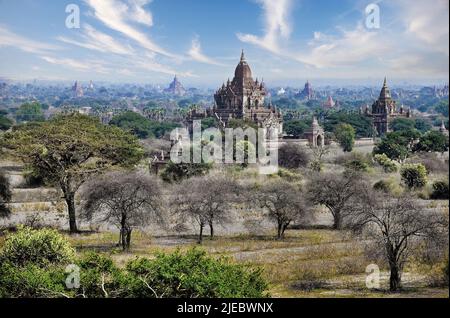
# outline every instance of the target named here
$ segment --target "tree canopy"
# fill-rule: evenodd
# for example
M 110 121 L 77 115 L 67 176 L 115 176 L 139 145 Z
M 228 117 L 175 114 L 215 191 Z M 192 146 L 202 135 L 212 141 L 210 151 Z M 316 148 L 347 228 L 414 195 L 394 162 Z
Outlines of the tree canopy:
M 124 166 L 132 166 L 139 162 L 143 155 L 143 151 L 136 138 L 130 134 L 116 127 L 102 125 L 96 118 L 75 113 L 68 115 L 56 117 L 47 122 L 27 124 L 18 127 L 3 136 L 2 142 L 6 148 L 10 150 L 38 173 L 50 181 L 60 186 L 68 207 L 71 233 L 77 231 L 75 215 L 75 203 L 74 196 L 79 187 L 91 176 L 102 172 L 113 166 L 119 165 Z

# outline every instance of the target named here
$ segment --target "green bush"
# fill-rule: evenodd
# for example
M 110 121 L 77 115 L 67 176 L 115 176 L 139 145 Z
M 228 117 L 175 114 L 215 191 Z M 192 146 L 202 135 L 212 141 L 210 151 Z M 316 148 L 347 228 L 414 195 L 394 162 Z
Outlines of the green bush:
M 73 293 L 66 290 L 65 285 L 66 273 L 64 272 L 64 268 L 57 266 L 49 266 L 45 268 L 32 264 L 28 264 L 23 267 L 18 267 L 8 262 L 3 262 L 0 266 L 0 298 L 45 298 L 68 297 L 72 297 Z
M 374 190 L 381 191 L 387 193 L 391 193 L 393 190 L 392 184 L 389 181 L 385 180 L 381 180 L 377 182 L 373 185 Z
M 7 237 L 0 255 L 0 261 L 9 263 L 15 266 L 21 267 L 30 264 L 43 268 L 47 266 L 67 263 L 71 261 L 75 255 L 75 251 L 70 245 L 64 237 L 55 230 L 47 229 L 34 230 L 26 227 L 20 227 L 17 233 L 11 234 Z
M 397 169 L 397 164 L 392 160 L 385 154 L 384 153 L 382 154 L 375 154 L 374 157 L 375 162 L 377 163 L 383 168 L 384 172 L 389 173 L 397 172 L 398 168 Z
M 448 200 L 449 198 L 449 183 L 446 181 L 437 181 L 432 184 L 433 189 L 430 198 L 436 200 Z
M 427 171 L 424 165 L 420 164 L 406 164 L 402 166 L 400 173 L 402 180 L 409 189 L 416 189 L 423 188 L 427 183 Z
M 158 254 L 155 260 L 151 261 L 146 259 L 137 259 L 132 261 L 127 264 L 127 269 L 129 273 L 144 280 L 159 295 L 164 294 L 164 297 L 199 298 L 197 297 L 234 298 L 240 298 L 247 297 L 256 298 L 264 296 L 264 291 L 267 287 L 259 269 L 253 270 L 248 269 L 241 265 L 230 264 L 226 259 L 215 259 L 207 256 L 204 251 L 193 249 L 184 254 L 178 251 L 172 254 Z

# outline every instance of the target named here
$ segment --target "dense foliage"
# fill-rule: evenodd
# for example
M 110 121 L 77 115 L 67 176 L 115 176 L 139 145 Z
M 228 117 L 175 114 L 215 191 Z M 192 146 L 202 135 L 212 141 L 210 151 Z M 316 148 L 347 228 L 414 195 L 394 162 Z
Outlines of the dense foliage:
M 148 298 L 177 297 L 192 298 L 206 297 L 225 298 L 264 297 L 267 285 L 262 276 L 261 270 L 235 264 L 225 258 L 217 259 L 207 256 L 205 252 L 195 249 L 182 253 L 178 251 L 171 254 L 157 254 L 155 259 L 139 258 L 129 261 L 124 268 L 117 267 L 110 257 L 91 252 L 73 260 L 74 264 L 69 267 L 69 261 L 73 255 L 73 251 L 69 244 L 58 234 L 52 231 L 21 229 L 18 233 L 9 235 L 7 244 L 0 252 L 3 257 L 0 267 L 0 297 L 16 297 L 39 298 L 43 297 L 90 298 Z M 17 252 L 12 250 L 11 245 L 21 241 L 20 246 L 24 248 L 22 254 L 24 259 L 15 257 Z M 79 275 L 79 281 L 72 280 L 69 275 L 73 272 L 67 268 L 76 268 Z M 46 248 L 38 248 L 36 242 L 41 242 Z M 49 239 L 53 244 L 45 243 L 45 239 Z
M 172 162 L 169 162 L 164 170 L 161 174 L 161 178 L 166 182 L 172 183 L 173 182 L 178 182 L 185 179 L 189 179 L 191 177 L 204 175 L 208 173 L 211 167 L 211 164 L 201 163 L 182 163 L 176 164 Z
M 348 124 L 352 126 L 355 130 L 356 136 L 357 138 L 372 137 L 373 133 L 372 121 L 368 117 L 355 112 L 338 111 L 340 112 L 331 113 L 327 116 L 325 121 L 324 126 L 325 131 L 330 132 L 334 132 L 337 126 L 341 124 Z
M 21 105 L 15 114 L 16 116 L 16 120 L 19 122 L 31 122 L 35 121 L 39 122 L 45 120 L 44 114 L 41 105 L 37 102 L 32 102 L 30 103 L 26 103 Z
M 112 118 L 110 124 L 121 128 L 125 130 L 130 131 L 138 137 L 142 139 L 152 137 L 156 137 L 158 138 L 164 136 L 168 132 L 179 126 L 177 123 L 167 122 L 162 122 L 150 120 L 139 114 L 131 111 L 128 111 L 123 113 Z
M 54 230 L 50 229 L 35 230 L 30 228 L 25 227 L 19 229 L 17 233 L 8 235 L 0 253 L 0 261 L 8 263 L 18 267 L 22 267 L 28 265 L 33 265 L 43 268 L 50 265 L 64 264 L 72 260 L 75 254 L 75 250 L 70 245 L 61 234 Z

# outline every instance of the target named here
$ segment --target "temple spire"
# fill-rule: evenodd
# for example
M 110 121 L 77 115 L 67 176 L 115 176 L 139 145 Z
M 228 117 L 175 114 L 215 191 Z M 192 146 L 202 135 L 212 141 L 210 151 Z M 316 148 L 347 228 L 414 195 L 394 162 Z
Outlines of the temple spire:
M 240 61 L 243 62 L 245 61 L 245 57 L 244 50 L 242 49 Z

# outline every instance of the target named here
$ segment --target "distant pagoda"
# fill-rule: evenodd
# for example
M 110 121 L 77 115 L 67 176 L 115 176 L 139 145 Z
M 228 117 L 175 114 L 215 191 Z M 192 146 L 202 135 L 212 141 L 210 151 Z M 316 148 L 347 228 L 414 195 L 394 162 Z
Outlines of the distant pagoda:
M 73 96 L 77 98 L 79 97 L 83 97 L 84 95 L 84 93 L 82 87 L 78 82 L 79 81 L 75 81 L 75 82 L 72 88 Z
M 280 111 L 270 103 L 266 107 L 265 99 L 268 94 L 263 81 L 253 80 L 251 68 L 247 62 L 243 50 L 240 61 L 235 70 L 234 78 L 230 82 L 230 79 L 219 88 L 214 95 L 215 104 L 214 107 L 202 112 L 195 110 L 191 111 L 189 115 L 189 121 L 196 119 L 200 119 L 208 116 L 216 118 L 222 127 L 227 127 L 230 120 L 235 119 L 243 120 L 255 123 L 260 128 L 276 128 L 281 136 L 282 130 L 282 115 Z
M 378 99 L 373 104 L 370 112 L 368 105 L 364 110 L 361 110 L 366 116 L 371 117 L 373 121 L 373 125 L 379 137 L 385 134 L 390 131 L 390 124 L 392 120 L 399 117 L 411 118 L 411 110 L 409 109 L 405 110 L 403 104 L 398 111 L 396 102 L 392 98 L 390 90 L 387 84 L 386 77 Z
M 304 100 L 313 100 L 315 97 L 314 91 L 309 81 L 308 80 L 305 84 L 304 89 L 297 94 L 296 97 L 301 99 Z
M 328 96 L 327 101 L 323 104 L 325 105 L 323 105 L 325 109 L 333 109 L 336 105 L 336 104 L 332 97 L 330 96 Z
M 183 96 L 186 94 L 186 90 L 178 79 L 176 75 L 175 76 L 173 80 L 170 84 L 168 88 L 164 90 L 164 93 L 176 96 Z

